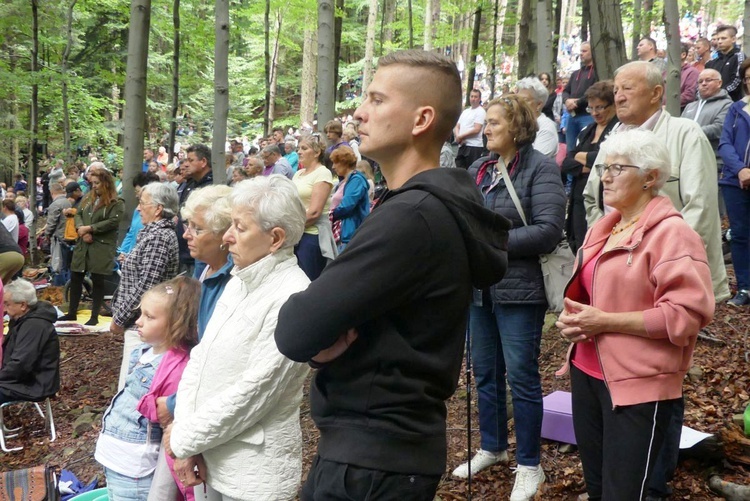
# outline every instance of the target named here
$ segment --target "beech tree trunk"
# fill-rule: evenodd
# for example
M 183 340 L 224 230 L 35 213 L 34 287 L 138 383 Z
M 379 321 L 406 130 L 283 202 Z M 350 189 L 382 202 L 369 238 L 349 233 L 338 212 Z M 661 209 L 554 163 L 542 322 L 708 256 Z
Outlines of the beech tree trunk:
M 363 73 L 362 90 L 363 96 L 371 80 L 373 72 L 373 65 L 376 23 L 377 22 L 378 4 L 378 0 L 370 0 L 369 6 L 366 36 L 365 55 L 364 60 Z M 425 43 L 427 43 L 427 36 L 425 36 Z M 425 50 L 431 50 L 427 49 L 427 45 L 425 45 Z
M 468 107 L 469 103 L 470 92 L 474 87 L 474 83 L 476 72 L 476 62 L 478 50 L 481 21 L 481 16 L 482 10 L 481 5 L 475 10 L 474 22 L 474 26 L 469 60 L 467 60 L 467 68 L 468 72 L 465 103 Z
M 580 35 L 581 41 L 589 41 L 589 31 L 591 23 L 590 0 L 583 0 L 582 5 L 581 25 L 580 30 Z
M 318 0 L 318 60 L 317 77 L 318 85 L 317 92 L 318 114 L 318 128 L 322 131 L 323 125 L 334 117 L 335 113 L 335 101 L 334 101 L 336 86 L 334 78 L 335 71 L 334 50 L 334 13 L 332 0 Z
M 32 10 L 32 30 L 31 69 L 32 88 L 30 118 L 31 140 L 30 156 L 29 160 L 30 166 L 30 175 L 28 180 L 29 200 L 36 206 L 36 180 L 38 169 L 38 156 L 37 152 L 38 144 L 38 86 L 37 79 L 38 65 L 39 43 L 38 0 L 31 0 Z M 36 235 L 36 223 L 39 218 L 34 218 L 29 231 L 30 235 Z M 36 252 L 36 242 L 34 239 L 34 245 L 30 245 L 31 257 L 33 263 Z
M 743 23 L 744 29 L 742 41 L 743 45 L 743 51 L 746 53 L 750 52 L 750 0 L 745 0 L 744 6 L 744 10 Z
M 180 0 L 174 0 L 173 5 L 173 25 L 174 29 L 173 42 L 173 62 L 172 85 L 172 97 L 170 131 L 169 135 L 168 154 L 171 163 L 174 162 L 174 150 L 177 122 L 176 124 L 179 102 L 179 74 L 180 52 Z
M 277 22 L 275 23 L 277 26 L 276 35 L 274 43 L 274 47 L 271 59 L 271 69 L 270 67 L 271 76 L 269 86 L 269 120 L 267 128 L 271 132 L 275 118 L 275 100 L 277 88 L 278 63 L 279 51 L 279 44 L 283 18 L 280 10 L 277 13 Z
M 556 54 L 554 51 L 554 39 L 555 37 L 553 28 L 554 24 L 552 0 L 532 0 L 536 5 L 535 13 L 536 21 L 533 26 L 536 32 L 533 39 L 537 41 L 536 48 L 536 55 L 534 68 L 537 75 L 541 72 L 548 72 L 552 73 L 556 60 Z
M 343 12 L 345 5 L 344 0 L 335 0 L 336 9 L 334 11 L 334 50 L 333 59 L 334 67 L 333 75 L 334 89 L 334 110 L 336 98 L 343 101 L 343 88 L 339 86 L 339 64 L 341 57 L 341 40 L 343 25 L 343 20 L 341 15 L 337 15 L 336 12 Z
M 589 5 L 592 53 L 597 74 L 600 81 L 613 78 L 615 70 L 626 62 L 624 37 L 622 29 L 622 21 L 619 0 L 585 0 L 584 5 Z
M 433 11 L 432 0 L 426 0 L 424 19 L 424 37 L 423 46 L 424 50 L 428 51 L 432 51 L 432 44 L 433 32 L 432 28 L 433 22 Z
M 633 62 L 638 59 L 637 52 L 637 46 L 641 38 L 642 22 L 642 0 L 633 0 L 633 28 L 631 44 L 631 53 L 630 58 Z
M 412 50 L 414 46 L 413 39 L 414 32 L 413 27 L 413 17 L 412 0 L 407 0 L 408 16 L 408 48 Z
M 66 31 L 67 37 L 66 46 L 62 55 L 61 65 L 62 81 L 62 87 L 61 92 L 62 96 L 63 126 L 63 145 L 64 155 L 67 162 L 72 162 L 70 138 L 70 124 L 68 94 L 68 62 L 73 43 L 72 31 L 73 13 L 77 0 L 72 0 L 68 6 L 67 13 Z
M 120 234 L 124 236 L 128 229 L 133 211 L 137 205 L 132 181 L 135 176 L 142 171 L 145 124 L 147 77 L 147 67 L 150 27 L 151 0 L 132 0 L 131 5 L 128 41 L 128 52 L 126 66 L 126 79 L 124 93 L 125 102 L 124 109 L 123 171 L 122 180 L 123 194 L 126 205 L 126 215 L 122 218 L 120 226 Z
M 666 109 L 673 116 L 680 116 L 680 110 L 681 59 L 681 44 L 679 28 L 679 10 L 676 1 L 667 1 L 664 3 L 663 20 L 668 43 L 668 61 L 667 72 L 665 77 L 666 85 Z
M 300 116 L 300 123 L 307 123 L 311 125 L 314 119 L 316 86 L 317 58 L 317 31 L 310 26 L 312 20 L 308 18 L 305 22 L 303 49 L 303 57 L 301 81 Z
M 214 86 L 215 92 L 212 155 L 213 183 L 219 185 L 225 185 L 227 180 L 225 160 L 227 132 L 227 123 L 229 102 L 228 79 L 229 31 L 229 0 L 216 0 L 215 7 L 215 14 L 216 18 L 215 25 L 215 51 Z
M 496 83 L 497 63 L 498 28 L 499 8 L 499 0 L 495 0 L 494 4 L 493 21 L 493 35 L 492 52 L 490 70 L 490 100 L 494 99 Z
M 264 109 L 263 132 L 264 137 L 270 136 L 270 110 L 271 106 L 270 102 L 271 98 L 270 93 L 271 70 L 270 45 L 270 6 L 271 0 L 265 0 L 264 23 L 264 82 L 265 86 Z
M 537 0 L 521 0 L 520 5 L 520 21 L 518 25 L 518 78 L 521 79 L 527 76 L 530 71 L 533 71 L 536 54 L 536 44 L 532 39 L 533 12 L 532 3 Z

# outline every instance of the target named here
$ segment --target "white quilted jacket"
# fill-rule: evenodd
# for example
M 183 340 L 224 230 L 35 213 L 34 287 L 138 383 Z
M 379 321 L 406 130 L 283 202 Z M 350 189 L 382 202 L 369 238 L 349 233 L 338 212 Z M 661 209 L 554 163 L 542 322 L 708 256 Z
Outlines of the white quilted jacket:
M 289 500 L 297 494 L 301 475 L 301 436 L 299 413 L 303 384 L 309 367 L 293 362 L 278 352 L 274 338 L 279 310 L 291 294 L 306 289 L 310 281 L 299 267 L 291 249 L 283 249 L 241 270 L 233 269 L 233 274 L 217 304 L 201 341 L 193 350 L 178 389 L 174 423 L 171 436 L 171 446 L 177 457 L 183 458 L 202 453 L 207 466 L 209 485 L 226 496 L 243 500 Z

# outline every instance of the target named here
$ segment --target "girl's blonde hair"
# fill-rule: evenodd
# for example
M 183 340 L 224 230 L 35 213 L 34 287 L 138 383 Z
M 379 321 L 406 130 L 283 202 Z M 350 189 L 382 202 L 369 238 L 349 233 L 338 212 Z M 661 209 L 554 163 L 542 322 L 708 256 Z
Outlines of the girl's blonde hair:
M 188 352 L 198 342 L 198 315 L 201 287 L 200 282 L 192 278 L 179 276 L 156 285 L 147 291 L 142 297 L 141 304 L 145 302 L 149 296 L 155 296 L 165 299 L 165 307 L 168 314 L 168 321 L 166 331 L 165 342 L 168 348 L 175 348 Z

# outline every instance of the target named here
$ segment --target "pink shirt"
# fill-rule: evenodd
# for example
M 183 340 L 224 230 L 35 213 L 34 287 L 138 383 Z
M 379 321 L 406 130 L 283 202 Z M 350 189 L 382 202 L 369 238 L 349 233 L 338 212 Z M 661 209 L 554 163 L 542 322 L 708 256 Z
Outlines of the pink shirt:
M 576 343 L 571 359 L 572 364 L 581 371 L 592 377 L 600 380 L 604 380 L 596 348 L 596 342 L 592 341 Z M 582 269 L 580 277 L 581 284 L 587 295 L 590 301 L 592 291 L 593 277 L 594 270 L 597 262 L 602 253 L 601 249 L 592 259 L 588 261 Z

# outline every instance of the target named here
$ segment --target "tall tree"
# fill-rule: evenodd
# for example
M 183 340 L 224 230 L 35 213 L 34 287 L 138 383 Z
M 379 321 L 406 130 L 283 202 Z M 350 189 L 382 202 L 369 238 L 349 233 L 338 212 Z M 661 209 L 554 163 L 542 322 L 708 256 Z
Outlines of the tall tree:
M 524 78 L 534 69 L 536 58 L 536 43 L 532 37 L 532 25 L 535 23 L 533 19 L 535 10 L 532 4 L 536 4 L 536 0 L 521 0 L 520 5 L 520 21 L 518 25 L 518 78 Z
M 743 26 L 744 26 L 742 42 L 743 44 L 742 46 L 745 53 L 750 53 L 750 0 L 745 0 L 744 7 Z
M 378 4 L 378 0 L 369 0 L 369 5 L 367 27 L 366 36 L 365 55 L 364 59 L 362 88 L 363 92 L 367 89 L 372 77 L 374 52 L 375 32 L 377 22 Z M 430 50 L 426 44 L 425 46 L 425 50 Z
M 280 10 L 276 12 L 275 28 L 276 26 L 276 36 L 274 42 L 274 46 L 270 62 L 270 81 L 268 85 L 269 90 L 268 121 L 266 128 L 268 131 L 272 130 L 274 121 L 276 117 L 275 102 L 277 91 L 278 66 L 279 50 L 279 45 L 281 37 L 281 33 L 283 17 Z
M 433 11 L 432 0 L 426 0 L 425 10 L 424 25 L 423 48 L 427 51 L 432 51 L 432 40 L 434 35 L 432 30 L 433 18 Z
M 412 0 L 407 0 L 408 14 L 408 48 L 413 50 L 414 44 L 414 40 L 413 17 Z
M 68 62 L 72 48 L 73 42 L 72 28 L 74 8 L 77 0 L 72 0 L 68 6 L 66 20 L 66 29 L 67 39 L 65 48 L 62 55 L 61 69 L 62 85 L 63 136 L 63 150 L 66 161 L 71 163 L 72 159 L 72 155 L 70 139 L 70 122 L 68 96 Z
M 266 0 L 264 14 L 264 66 L 265 102 L 264 108 L 263 133 L 265 137 L 269 136 L 271 131 L 270 129 L 271 119 L 270 115 L 271 105 L 271 67 L 270 44 L 270 18 L 271 0 Z
M 300 123 L 304 123 L 313 124 L 315 109 L 315 104 L 317 64 L 317 30 L 313 29 L 311 25 L 314 21 L 309 17 L 305 19 L 305 27 L 303 33 L 303 54 L 301 84 L 300 107 Z
M 536 58 L 535 73 L 546 72 L 552 72 L 556 61 L 556 53 L 554 50 L 554 17 L 553 0 L 532 0 L 532 4 L 535 4 L 535 22 L 533 25 L 535 32 L 533 39 L 537 41 L 536 46 Z
M 28 184 L 30 200 L 35 200 L 36 184 L 35 180 L 37 176 L 38 168 L 38 113 L 38 77 L 39 33 L 38 8 L 38 0 L 31 0 L 32 12 L 32 33 L 31 68 L 32 88 L 30 118 L 31 137 L 30 160 L 31 170 Z M 36 235 L 36 217 L 32 222 L 30 230 L 30 235 Z M 34 259 L 34 255 L 36 246 L 32 244 L 32 262 Z
M 323 125 L 335 116 L 335 103 L 334 99 L 336 87 L 336 83 L 334 79 L 335 66 L 334 57 L 334 13 L 332 0 L 318 0 L 318 48 L 317 91 L 318 113 L 318 123 L 321 129 Z
M 170 116 L 170 127 L 168 149 L 168 155 L 171 160 L 174 153 L 175 140 L 177 123 L 177 116 L 179 104 L 179 84 L 180 80 L 179 76 L 180 64 L 180 0 L 173 0 L 173 52 L 172 83 L 172 102 Z
M 615 70 L 626 62 L 624 37 L 622 29 L 622 21 L 619 0 L 584 0 L 584 6 L 589 5 L 592 53 L 597 74 L 600 80 L 613 78 Z
M 476 62 L 478 53 L 479 39 L 481 23 L 482 8 L 480 4 L 476 9 L 474 16 L 474 26 L 469 60 L 467 61 L 468 65 L 467 67 L 468 73 L 465 103 L 468 107 L 469 103 L 470 92 L 474 87 L 474 83 L 476 72 Z
M 673 116 L 680 116 L 680 94 L 681 72 L 681 44 L 679 28 L 679 10 L 676 2 L 670 1 L 664 1 L 663 20 L 668 42 L 668 63 L 666 77 L 666 109 Z
M 225 146 L 227 137 L 227 124 L 229 100 L 228 66 L 229 44 L 229 0 L 215 0 L 215 43 L 214 62 L 215 66 L 214 79 L 214 120 L 213 124 L 212 157 L 213 180 L 214 184 L 226 184 Z
M 132 0 L 131 4 L 127 54 L 125 90 L 123 167 L 122 185 L 126 206 L 127 217 L 122 218 L 120 228 L 121 235 L 125 235 L 130 223 L 130 217 L 136 205 L 135 196 L 132 180 L 142 169 L 146 106 L 147 72 L 151 11 L 151 0 Z
M 633 0 L 633 26 L 631 44 L 631 52 L 630 59 L 634 61 L 638 59 L 637 54 L 637 46 L 641 38 L 642 24 L 642 0 Z
M 499 0 L 495 0 L 494 4 L 493 19 L 493 29 L 492 54 L 490 68 L 490 101 L 494 98 L 495 93 L 497 70 L 497 46 L 499 41 L 498 36 Z

